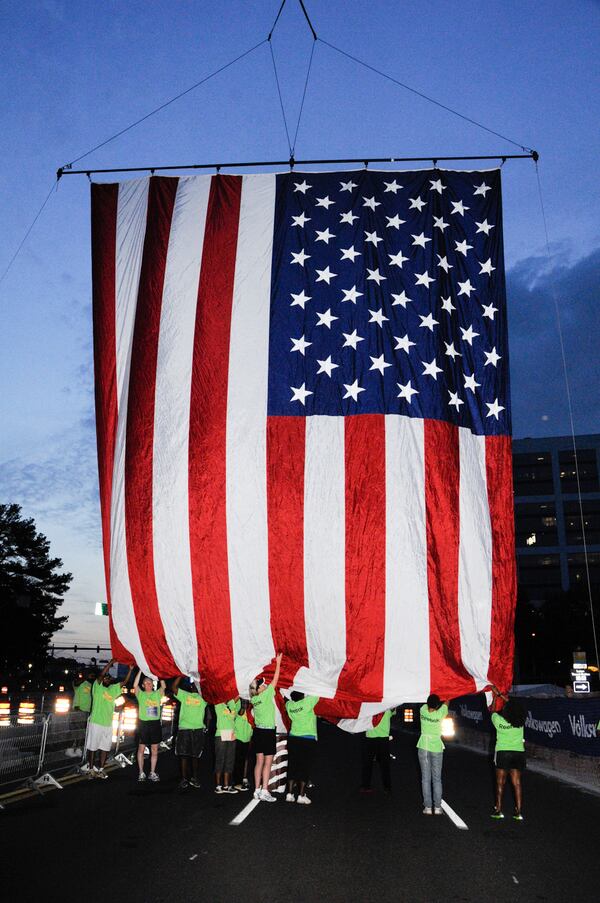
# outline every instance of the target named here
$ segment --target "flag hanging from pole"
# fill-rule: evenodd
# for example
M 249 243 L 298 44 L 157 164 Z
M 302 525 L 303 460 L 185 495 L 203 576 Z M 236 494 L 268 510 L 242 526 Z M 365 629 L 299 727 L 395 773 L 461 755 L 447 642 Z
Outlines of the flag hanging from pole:
M 162 177 L 91 186 L 96 410 L 103 537 L 113 654 L 155 675 L 199 674 L 207 700 L 222 701 L 236 695 L 282 651 L 284 682 L 327 699 L 322 711 L 354 717 L 437 691 L 443 698 L 511 682 L 515 585 L 508 350 L 499 171 L 457 172 L 436 170 L 385 173 L 377 171 Z

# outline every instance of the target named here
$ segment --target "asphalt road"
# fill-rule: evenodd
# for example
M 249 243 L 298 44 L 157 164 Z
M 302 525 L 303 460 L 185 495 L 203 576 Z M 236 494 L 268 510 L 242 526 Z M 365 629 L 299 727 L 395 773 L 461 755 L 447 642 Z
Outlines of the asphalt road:
M 359 794 L 360 740 L 324 724 L 314 778 L 313 806 L 259 803 L 239 827 L 228 824 L 250 801 L 250 793 L 226 797 L 213 794 L 208 758 L 204 763 L 204 788 L 184 795 L 177 794 L 177 762 L 170 752 L 159 758 L 160 785 L 138 785 L 134 768 L 112 771 L 107 781 L 90 780 L 10 805 L 0 813 L 0 896 L 7 903 L 58 901 L 62 903 L 161 903 L 165 901 L 215 903 L 362 903 L 462 901 L 567 901 L 596 898 L 600 884 L 600 798 L 529 772 L 524 776 L 524 823 L 491 821 L 492 768 L 486 757 L 448 746 L 444 764 L 444 799 L 469 827 L 460 831 L 448 817 L 423 817 L 413 736 L 401 735 L 391 742 L 393 795 L 382 793 L 376 768 L 373 795 Z

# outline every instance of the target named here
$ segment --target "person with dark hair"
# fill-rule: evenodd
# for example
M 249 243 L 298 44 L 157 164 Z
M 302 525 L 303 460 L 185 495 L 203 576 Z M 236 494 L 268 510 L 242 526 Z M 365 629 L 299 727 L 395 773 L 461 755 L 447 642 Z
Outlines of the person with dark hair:
M 248 767 L 250 744 L 253 732 L 253 726 L 249 718 L 249 703 L 245 700 L 239 700 L 239 709 L 236 713 L 234 727 L 235 743 L 236 747 L 233 780 L 235 789 L 241 792 L 248 791 L 249 787 L 248 778 Z
M 268 685 L 263 678 L 259 677 L 253 680 L 249 689 L 250 701 L 252 705 L 255 724 L 253 739 L 256 761 L 254 772 L 255 789 L 254 798 L 268 802 L 276 802 L 276 797 L 270 793 L 269 786 L 272 763 L 276 750 L 275 694 L 280 672 L 282 653 L 276 655 L 276 665 L 272 683 Z
M 116 700 L 120 695 L 131 674 L 131 666 L 126 676 L 122 681 L 118 679 L 112 681 L 108 672 L 114 663 L 112 658 L 106 665 L 92 685 L 92 705 L 86 737 L 86 747 L 88 755 L 87 767 L 80 769 L 95 778 L 106 779 L 108 775 L 105 770 L 105 763 L 112 744 L 113 718 Z M 99 752 L 99 769 L 94 763 L 96 752 Z
M 200 789 L 199 768 L 205 740 L 205 722 L 206 702 L 203 698 L 196 683 L 191 681 L 187 690 L 180 689 L 181 675 L 174 680 L 170 694 L 180 703 L 179 724 L 175 744 L 175 754 L 180 759 L 181 779 L 178 789 L 183 792 L 187 791 L 190 786 L 196 789 Z
M 421 733 L 417 744 L 419 764 L 420 765 L 424 815 L 442 815 L 442 770 L 444 746 L 441 736 L 442 722 L 449 712 L 447 702 L 443 702 L 437 694 L 430 694 L 425 704 L 420 707 L 420 717 Z
M 73 700 L 73 711 L 80 711 L 89 714 L 91 710 L 92 702 L 92 685 L 94 678 L 93 676 L 91 680 L 80 673 L 72 684 L 74 693 Z
M 391 779 L 389 746 L 391 717 L 395 713 L 395 709 L 390 709 L 379 715 L 374 716 L 372 720 L 372 727 L 363 734 L 362 741 L 362 781 L 360 790 L 363 794 L 372 792 L 371 786 L 373 762 L 377 761 L 380 767 L 382 782 L 385 791 L 391 794 Z
M 152 782 L 158 782 L 160 778 L 156 770 L 157 766 L 159 745 L 162 739 L 161 716 L 161 705 L 166 686 L 164 681 L 160 680 L 158 689 L 154 690 L 152 678 L 146 676 L 142 678 L 141 668 L 136 675 L 133 687 L 133 693 L 137 697 L 138 707 L 138 735 L 137 760 L 139 771 L 138 782 L 146 781 L 146 776 L 144 768 L 144 751 L 147 746 L 150 751 L 150 771 L 147 778 Z
M 238 792 L 231 782 L 231 778 L 234 767 L 235 757 L 235 735 L 234 731 L 236 712 L 236 700 L 215 704 L 216 728 L 214 745 L 215 755 L 215 793 L 225 793 L 234 794 Z
M 526 713 L 522 700 L 502 694 L 494 685 L 492 691 L 494 698 L 499 697 L 505 701 L 501 714 L 495 711 L 490 718 L 496 730 L 496 740 L 494 761 L 496 772 L 495 806 L 491 817 L 495 819 L 503 819 L 502 804 L 507 775 L 509 774 L 513 790 L 515 805 L 513 818 L 518 821 L 523 821 L 521 773 L 526 764 L 524 746 L 524 729 Z
M 317 720 L 314 710 L 319 700 L 318 696 L 305 696 L 302 692 L 292 691 L 286 705 L 286 709 L 291 721 L 291 727 L 287 741 L 288 755 L 288 777 L 286 801 L 306 805 L 312 802 L 305 791 L 309 778 L 312 763 L 317 744 Z M 296 800 L 293 790 L 296 784 L 298 788 L 298 795 Z

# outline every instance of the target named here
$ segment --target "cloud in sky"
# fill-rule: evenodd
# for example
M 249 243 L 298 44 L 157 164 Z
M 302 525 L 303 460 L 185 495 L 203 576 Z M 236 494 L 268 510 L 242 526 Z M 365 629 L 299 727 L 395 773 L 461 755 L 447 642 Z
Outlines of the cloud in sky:
M 559 256 L 566 262 L 556 263 L 558 255 L 553 256 L 554 267 L 549 266 L 546 257 L 530 257 L 523 260 L 510 271 L 507 277 L 511 366 L 511 386 L 513 409 L 513 432 L 516 437 L 566 434 L 570 432 L 566 392 L 555 306 L 556 296 L 561 322 L 576 434 L 600 432 L 600 354 L 600 248 L 574 263 L 568 263 L 568 249 L 564 248 Z

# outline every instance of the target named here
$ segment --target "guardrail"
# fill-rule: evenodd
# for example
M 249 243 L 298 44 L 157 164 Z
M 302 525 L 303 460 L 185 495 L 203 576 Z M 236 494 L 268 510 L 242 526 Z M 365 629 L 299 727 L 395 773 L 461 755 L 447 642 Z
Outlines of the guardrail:
M 37 713 L 21 705 L 16 713 L 0 714 L 0 791 L 10 792 L 11 788 L 29 787 L 39 789 L 44 786 L 62 787 L 57 777 L 66 774 L 79 772 L 86 759 L 86 744 L 88 713 L 74 711 L 62 714 L 50 713 Z M 137 746 L 137 708 L 125 705 L 113 714 L 113 749 L 108 759 L 108 764 L 114 763 L 124 767 L 133 763 L 134 759 L 133 753 Z M 161 716 L 162 736 L 161 746 L 166 749 L 171 748 L 175 723 L 175 705 L 165 704 Z

